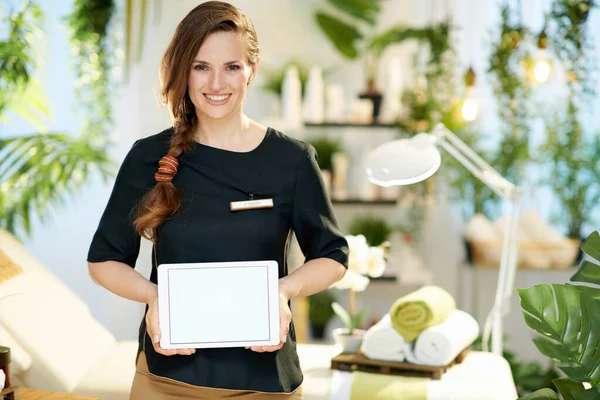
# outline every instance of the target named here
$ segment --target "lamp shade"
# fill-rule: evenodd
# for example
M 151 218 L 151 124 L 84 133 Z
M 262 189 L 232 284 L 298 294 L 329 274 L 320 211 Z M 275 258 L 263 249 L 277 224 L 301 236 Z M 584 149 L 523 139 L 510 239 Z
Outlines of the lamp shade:
M 395 140 L 384 144 L 376 148 L 367 156 L 365 168 L 369 181 L 377 185 L 387 187 L 392 186 L 413 184 L 424 180 L 433 175 L 441 165 L 441 156 L 435 144 L 435 137 L 425 133 L 420 133 L 411 138 Z

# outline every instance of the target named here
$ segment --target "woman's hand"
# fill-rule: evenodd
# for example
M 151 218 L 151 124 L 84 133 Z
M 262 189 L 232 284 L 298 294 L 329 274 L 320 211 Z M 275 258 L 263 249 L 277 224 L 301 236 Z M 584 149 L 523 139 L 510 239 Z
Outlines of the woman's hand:
M 282 291 L 280 286 L 279 297 L 279 304 L 280 326 L 280 341 L 278 345 L 262 346 L 246 346 L 246 348 L 256 352 L 273 352 L 281 349 L 286 341 L 289 330 L 292 314 L 289 305 L 288 306 L 289 297 L 285 295 Z
M 190 355 L 195 353 L 195 349 L 191 348 L 183 349 L 164 349 L 160 347 L 160 342 L 161 334 L 159 325 L 158 302 L 158 296 L 154 296 L 150 298 L 148 305 L 149 307 L 145 317 L 147 332 L 151 339 L 155 351 L 160 354 L 168 356 L 179 354 L 180 355 Z

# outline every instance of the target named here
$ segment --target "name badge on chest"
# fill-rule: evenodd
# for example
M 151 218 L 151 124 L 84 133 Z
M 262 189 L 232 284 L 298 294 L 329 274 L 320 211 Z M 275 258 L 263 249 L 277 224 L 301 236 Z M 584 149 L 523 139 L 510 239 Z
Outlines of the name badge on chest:
M 255 209 L 272 208 L 274 203 L 272 198 L 267 198 L 265 199 L 248 200 L 240 201 L 230 202 L 230 211 L 239 211 Z

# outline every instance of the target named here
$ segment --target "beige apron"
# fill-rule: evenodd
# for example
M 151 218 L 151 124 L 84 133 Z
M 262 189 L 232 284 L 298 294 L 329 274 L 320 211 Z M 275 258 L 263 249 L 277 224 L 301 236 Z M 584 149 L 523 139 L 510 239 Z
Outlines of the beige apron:
M 180 400 L 189 399 L 208 400 L 229 399 L 252 400 L 302 400 L 302 385 L 290 393 L 263 392 L 247 390 L 235 390 L 198 386 L 189 384 L 172 379 L 155 375 L 149 372 L 144 352 L 139 353 L 136 367 L 136 371 L 131 390 L 130 400 Z

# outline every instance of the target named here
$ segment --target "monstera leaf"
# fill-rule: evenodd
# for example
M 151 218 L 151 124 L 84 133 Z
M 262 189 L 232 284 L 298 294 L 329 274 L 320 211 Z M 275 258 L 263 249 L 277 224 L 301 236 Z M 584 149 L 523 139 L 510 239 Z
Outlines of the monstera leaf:
M 541 389 L 535 392 L 525 396 L 524 396 L 518 399 L 520 400 L 560 400 L 556 393 L 551 390 L 552 389 Z
M 526 324 L 542 336 L 532 339 L 540 352 L 552 359 L 555 363 L 568 377 L 554 380 L 553 382 L 565 400 L 572 399 L 576 400 L 600 398 L 600 353 L 597 349 L 600 342 L 600 289 L 593 286 L 600 284 L 600 265 L 583 259 L 571 281 L 584 283 L 588 286 L 577 286 L 569 284 L 538 285 L 527 289 L 518 289 Z M 600 235 L 595 230 L 582 245 L 582 251 L 600 264 Z M 551 398 L 539 390 L 533 394 L 523 399 L 540 399 Z M 582 383 L 589 383 L 590 388 L 585 389 Z

